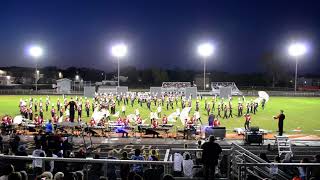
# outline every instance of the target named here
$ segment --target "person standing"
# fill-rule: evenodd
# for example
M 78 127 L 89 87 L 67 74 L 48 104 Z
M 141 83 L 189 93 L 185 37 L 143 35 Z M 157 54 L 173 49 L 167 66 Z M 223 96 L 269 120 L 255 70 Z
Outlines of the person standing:
M 249 131 L 250 129 L 250 127 L 251 117 L 249 113 L 244 116 L 245 117 L 245 121 L 244 126 L 246 131 Z
M 76 105 L 75 101 L 74 101 L 72 97 L 71 99 L 67 106 L 69 106 L 70 118 L 70 122 L 74 122 L 75 113 Z
M 201 147 L 203 149 L 202 156 L 202 161 L 204 165 L 204 170 L 205 178 L 206 180 L 210 179 L 214 179 L 215 172 L 215 168 L 218 163 L 219 155 L 221 154 L 222 150 L 222 149 L 218 143 L 215 143 L 215 136 L 211 135 L 209 138 L 209 141 L 204 143 Z
M 278 119 L 278 126 L 279 136 L 282 136 L 283 134 L 283 122 L 285 118 L 284 111 L 282 110 L 280 110 L 280 114 L 277 116 L 273 116 L 274 119 Z

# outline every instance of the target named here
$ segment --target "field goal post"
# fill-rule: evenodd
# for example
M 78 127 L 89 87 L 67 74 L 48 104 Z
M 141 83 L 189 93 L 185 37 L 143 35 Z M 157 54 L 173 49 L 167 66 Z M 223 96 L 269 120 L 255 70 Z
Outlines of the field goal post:
M 215 95 L 221 96 L 221 95 L 225 96 L 227 94 L 231 93 L 232 96 L 243 95 L 243 94 L 238 88 L 234 82 L 211 82 L 212 94 Z M 226 93 L 224 92 L 227 91 L 229 91 Z M 230 91 L 231 89 L 231 92 L 229 92 Z

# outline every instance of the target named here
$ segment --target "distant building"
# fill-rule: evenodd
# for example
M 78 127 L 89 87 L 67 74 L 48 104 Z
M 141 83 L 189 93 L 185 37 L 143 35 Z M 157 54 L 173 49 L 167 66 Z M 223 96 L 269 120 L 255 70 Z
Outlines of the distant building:
M 320 78 L 304 77 L 299 77 L 297 80 L 297 85 L 300 86 L 320 86 Z
M 65 93 L 67 94 L 71 92 L 71 86 L 72 80 L 64 78 L 62 79 L 57 80 L 57 84 L 56 88 L 58 93 Z
M 0 70 L 0 85 L 5 85 L 3 86 L 10 85 L 11 85 L 12 80 L 11 76 L 7 75 L 7 72 L 6 71 Z

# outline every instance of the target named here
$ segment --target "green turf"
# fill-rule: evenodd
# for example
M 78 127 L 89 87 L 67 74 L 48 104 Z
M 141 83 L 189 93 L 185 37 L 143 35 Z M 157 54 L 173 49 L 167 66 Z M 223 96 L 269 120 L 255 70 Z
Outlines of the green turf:
M 277 129 L 277 121 L 272 118 L 272 116 L 277 115 L 282 108 L 285 112 L 286 118 L 284 124 L 285 133 L 290 134 L 294 134 L 293 130 L 299 128 L 301 129 L 303 134 L 309 134 L 320 135 L 320 131 L 314 131 L 320 129 L 320 98 L 287 97 L 271 97 L 264 111 L 259 106 L 259 110 L 256 115 L 252 115 L 252 126 L 258 126 L 263 129 L 272 130 L 274 133 Z M 20 98 L 26 99 L 31 97 L 29 96 L 15 96 L 0 96 L 0 115 L 1 117 L 6 114 L 13 116 L 19 115 L 19 109 L 18 107 Z M 222 126 L 224 126 L 228 129 L 233 129 L 237 127 L 243 127 L 244 121 L 244 117 L 235 117 L 237 112 L 237 98 L 234 98 L 233 107 L 234 118 L 223 120 L 225 119 L 220 119 Z M 127 114 L 134 113 L 134 109 L 138 108 L 143 119 L 149 119 L 150 112 L 144 103 L 142 108 L 136 103 L 133 108 L 131 106 L 127 106 Z M 200 104 L 200 111 L 203 122 L 207 123 L 207 114 L 204 110 L 204 97 Z M 165 105 L 162 109 L 162 114 L 170 114 L 177 109 L 171 110 L 170 107 L 168 112 Z M 51 102 L 55 104 L 58 97 L 63 98 L 60 96 L 50 96 Z M 45 119 L 50 117 L 50 106 L 49 111 L 44 113 Z M 156 112 L 156 107 L 152 105 L 153 112 Z M 247 101 L 251 98 L 253 99 L 256 97 L 246 97 Z M 177 122 L 177 126 L 181 126 L 181 121 Z M 43 101 L 45 101 L 46 96 L 41 96 Z M 122 107 L 117 106 L 116 112 Z M 39 99 L 40 96 L 32 96 L 35 98 Z M 195 103 L 192 103 L 193 107 L 195 107 Z M 195 110 L 191 110 L 192 115 Z M 88 117 L 84 119 L 88 122 Z M 85 116 L 85 112 L 83 112 L 83 116 Z M 180 106 L 180 101 L 177 105 Z M 179 107 L 181 111 L 181 107 Z

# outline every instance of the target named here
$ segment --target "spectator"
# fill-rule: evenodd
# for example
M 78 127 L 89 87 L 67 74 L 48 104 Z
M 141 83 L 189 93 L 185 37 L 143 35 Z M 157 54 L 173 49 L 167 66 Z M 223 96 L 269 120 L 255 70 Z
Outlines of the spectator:
M 172 175 L 168 174 L 166 174 L 165 176 L 164 174 L 163 180 L 174 180 L 175 179 Z
M 115 164 L 112 164 L 108 163 L 107 166 L 107 174 L 108 180 L 115 180 L 117 179 L 116 172 L 116 168 Z M 112 149 L 111 151 L 109 151 L 107 159 L 118 159 L 114 157 L 114 153 Z
M 143 176 L 143 168 L 142 164 L 133 164 L 133 166 L 132 171 L 141 176 Z M 142 155 L 141 157 L 141 153 L 140 149 L 135 149 L 135 154 L 130 158 L 133 160 L 138 160 L 143 161 L 144 159 Z
M 221 154 L 222 150 L 219 144 L 215 143 L 215 137 L 211 135 L 209 138 L 209 142 L 205 142 L 202 146 L 203 152 L 202 157 L 202 161 L 204 165 L 205 180 L 206 179 L 214 179 L 215 172 L 215 168 L 218 163 L 219 155 Z
M 122 180 L 126 180 L 128 179 L 129 171 L 130 173 L 130 168 L 128 164 L 121 164 L 120 167 L 120 176 Z M 125 150 L 122 154 L 122 156 L 121 160 L 129 160 L 128 155 L 126 151 Z
M 20 172 L 13 172 L 8 176 L 8 180 L 22 180 L 22 176 L 21 176 Z
M 192 171 L 193 167 L 194 164 L 192 159 L 190 158 L 190 154 L 188 153 L 186 153 L 185 158 L 182 163 L 183 165 L 183 173 L 185 177 L 192 177 L 193 175 Z
M 183 156 L 178 152 L 177 152 L 173 154 L 173 176 L 176 177 L 182 177 L 182 166 Z M 172 157 L 171 158 L 172 160 Z
M 41 174 L 43 166 L 42 160 L 40 159 L 35 159 L 34 161 L 33 159 L 32 165 L 35 175 Z M 36 149 L 33 151 L 32 156 L 35 157 L 44 157 L 46 156 L 44 151 L 41 149 L 41 145 L 39 143 L 37 146 L 36 144 Z
M 6 164 L 8 165 L 5 165 L 2 171 L 3 171 L 3 175 L 1 177 L 0 175 L 0 180 L 8 180 L 8 176 L 12 173 L 14 172 L 14 167 L 10 164 Z
M 311 176 L 309 177 L 316 179 L 320 179 L 320 168 L 319 166 L 315 166 L 313 168 L 312 166 L 311 172 Z M 320 163 L 320 154 L 319 154 L 315 156 L 313 163 Z
M 0 153 L 4 152 L 3 151 L 3 138 L 0 134 Z
M 280 157 L 279 156 L 275 156 L 274 161 L 274 163 L 282 163 L 280 161 Z
M 77 171 L 75 172 L 76 176 L 76 179 L 79 180 L 84 180 L 84 175 L 83 171 Z
M 156 150 L 152 149 L 151 152 L 151 154 L 148 159 L 150 161 L 159 161 L 159 159 L 158 159 Z
M 268 163 L 270 163 L 270 162 L 267 157 L 266 153 L 260 153 L 259 157 Z
M 306 180 L 306 176 L 308 172 L 305 170 L 307 170 L 306 166 L 301 166 L 303 167 L 298 167 L 299 175 L 299 176 L 302 180 Z M 310 163 L 309 159 L 307 158 L 303 158 L 301 161 L 301 163 Z M 310 177 L 310 174 L 308 174 L 308 177 Z
M 298 169 L 292 166 L 282 166 L 281 169 L 288 175 L 292 177 L 297 174 L 298 174 Z M 282 163 L 292 163 L 292 155 L 291 153 L 287 153 L 285 156 L 284 161 L 283 159 Z
M 202 156 L 202 152 L 201 151 L 197 151 L 196 154 L 196 164 L 199 165 L 200 164 L 202 159 L 201 160 Z M 197 143 L 197 149 L 201 149 L 202 142 L 200 139 Z
M 16 159 L 18 160 L 13 160 L 14 162 L 15 170 L 17 171 L 21 171 L 26 169 L 26 167 L 27 161 L 23 160 L 20 160 Z M 26 153 L 26 149 L 24 145 L 20 145 L 18 148 L 17 152 L 14 154 L 17 156 L 28 156 L 27 151 Z
M 20 137 L 17 135 L 13 135 L 13 139 L 9 142 L 12 153 L 16 153 L 20 144 Z
M 89 171 L 89 180 L 94 180 L 99 179 L 100 176 L 103 176 L 102 168 L 102 164 L 100 163 L 94 163 Z M 99 154 L 95 154 L 94 157 L 94 159 L 100 159 L 100 158 Z
M 54 161 L 46 161 L 45 164 L 45 170 L 48 171 L 53 172 L 54 168 Z M 51 157 L 56 158 L 59 157 L 51 152 L 53 151 L 48 150 L 47 153 L 47 157 Z
M 53 178 L 53 174 L 50 172 L 47 171 L 43 172 L 40 176 L 41 178 L 45 178 L 45 180 L 52 180 Z
M 60 172 L 57 172 L 54 176 L 54 180 L 63 180 L 64 178 L 64 173 Z

